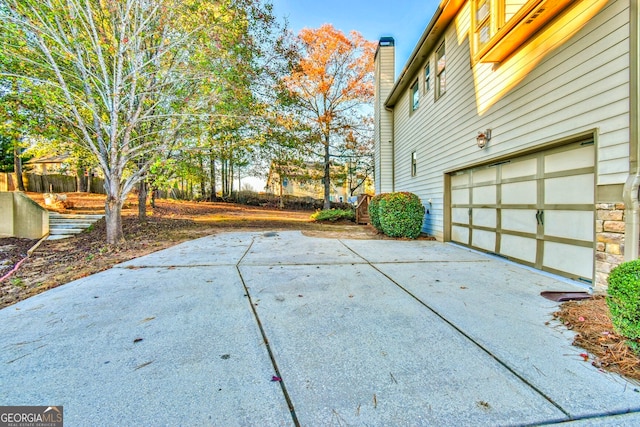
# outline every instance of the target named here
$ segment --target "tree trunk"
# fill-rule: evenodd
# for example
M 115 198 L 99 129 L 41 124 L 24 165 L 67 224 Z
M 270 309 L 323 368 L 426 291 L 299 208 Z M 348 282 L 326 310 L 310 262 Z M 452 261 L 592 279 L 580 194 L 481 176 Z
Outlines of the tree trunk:
M 228 162 L 230 163 L 228 172 L 228 176 L 229 192 L 229 196 L 233 198 L 234 188 L 234 166 L 233 161 Z
M 142 222 L 146 221 L 146 211 L 147 189 L 147 184 L 145 180 L 141 180 L 138 186 L 139 187 L 138 196 L 138 219 Z
M 215 165 L 215 156 L 214 158 L 212 151 L 210 154 L 210 172 L 211 188 L 211 192 L 210 201 L 213 201 L 212 202 L 216 200 L 216 186 Z
M 206 177 L 204 167 L 203 156 L 199 154 L 199 161 L 200 171 L 199 175 L 200 179 L 200 200 L 205 201 L 206 199 Z
M 323 209 L 327 210 L 331 209 L 330 192 L 330 149 L 329 145 L 328 136 L 326 136 L 324 146 L 325 150 L 324 157 L 324 202 Z
M 79 166 L 76 170 L 76 191 L 79 192 L 84 192 L 86 191 L 85 184 L 86 183 L 84 173 L 85 173 L 85 169 Z
M 122 226 L 122 216 L 121 218 L 122 206 L 124 201 L 108 193 L 105 204 L 105 217 L 106 225 L 107 243 L 111 245 L 116 245 L 124 241 L 124 236 Z M 110 193 L 113 189 L 110 188 L 106 190 Z
M 227 170 L 228 164 L 226 159 L 221 159 L 221 179 L 222 193 L 222 197 L 225 198 L 228 194 L 227 174 Z
M 26 191 L 24 184 L 22 173 L 23 173 L 22 168 L 22 159 L 20 155 L 20 150 L 17 144 L 14 148 L 14 169 L 16 176 L 18 190 L 24 192 Z
M 284 207 L 284 193 L 283 178 L 281 174 L 280 179 L 279 185 L 280 193 L 280 198 L 279 205 L 280 209 L 283 209 Z

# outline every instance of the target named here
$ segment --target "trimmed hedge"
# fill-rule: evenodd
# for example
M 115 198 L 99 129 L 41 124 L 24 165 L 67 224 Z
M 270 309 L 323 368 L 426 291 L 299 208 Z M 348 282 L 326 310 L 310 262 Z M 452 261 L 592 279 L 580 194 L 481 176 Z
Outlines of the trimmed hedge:
M 421 233 L 425 210 L 418 196 L 412 193 L 406 192 L 396 192 L 382 195 L 379 202 L 378 211 L 379 220 L 381 227 L 383 233 L 391 237 L 406 237 L 414 239 L 418 237 Z
M 640 354 L 640 259 L 626 262 L 619 265 L 612 270 L 608 279 L 608 294 L 606 299 L 610 312 L 612 322 L 617 332 L 629 339 L 628 344 L 636 353 Z
M 369 201 L 368 210 L 371 225 L 373 225 L 378 231 L 383 232 L 382 227 L 380 222 L 379 209 L 380 200 L 388 193 L 383 193 L 375 196 Z
M 310 216 L 314 221 L 323 222 L 333 222 L 343 220 L 355 221 L 355 214 L 353 209 L 332 209 L 328 210 L 320 210 Z

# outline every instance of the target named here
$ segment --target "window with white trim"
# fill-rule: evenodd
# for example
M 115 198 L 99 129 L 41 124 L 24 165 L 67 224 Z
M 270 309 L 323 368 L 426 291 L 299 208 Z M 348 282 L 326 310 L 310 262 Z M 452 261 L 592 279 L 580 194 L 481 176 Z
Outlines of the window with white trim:
M 419 82 L 417 79 L 413 85 L 412 84 L 411 91 L 411 97 L 410 101 L 411 105 L 411 112 L 412 112 L 418 109 L 419 105 L 419 96 L 420 98 L 419 89 Z
M 436 64 L 435 87 L 435 100 L 439 99 L 446 91 L 446 58 L 445 41 L 436 49 Z
M 430 65 L 428 62 L 424 69 L 424 80 L 425 78 L 424 89 L 425 93 L 428 93 L 431 87 L 431 83 L 430 82 L 431 78 Z

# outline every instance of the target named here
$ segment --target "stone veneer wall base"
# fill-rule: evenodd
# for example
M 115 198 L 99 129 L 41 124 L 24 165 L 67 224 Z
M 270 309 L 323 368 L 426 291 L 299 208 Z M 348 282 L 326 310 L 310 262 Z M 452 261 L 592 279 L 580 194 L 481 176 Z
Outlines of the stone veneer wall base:
M 624 261 L 624 245 L 625 219 L 624 217 L 625 207 L 624 203 L 601 203 L 596 205 L 596 241 L 595 264 L 596 264 L 594 290 L 594 294 L 606 294 L 608 275 L 613 268 Z

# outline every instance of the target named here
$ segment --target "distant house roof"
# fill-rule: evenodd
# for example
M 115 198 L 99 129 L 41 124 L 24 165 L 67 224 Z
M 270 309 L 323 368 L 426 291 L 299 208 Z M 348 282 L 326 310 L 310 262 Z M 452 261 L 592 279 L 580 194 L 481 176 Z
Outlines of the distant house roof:
M 27 164 L 33 164 L 56 163 L 62 163 L 68 160 L 70 155 L 66 154 L 61 154 L 63 155 L 47 156 L 39 157 L 28 160 L 30 161 L 24 162 Z

